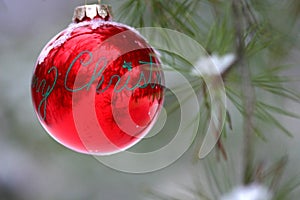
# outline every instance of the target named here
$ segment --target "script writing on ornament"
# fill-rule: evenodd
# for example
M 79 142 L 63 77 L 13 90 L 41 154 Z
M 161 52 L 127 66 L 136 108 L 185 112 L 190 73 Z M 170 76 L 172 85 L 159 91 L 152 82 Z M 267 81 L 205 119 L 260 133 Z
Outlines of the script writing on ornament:
M 104 81 L 108 77 L 104 77 L 103 73 L 108 66 L 109 62 L 106 57 L 94 58 L 93 52 L 87 51 L 82 51 L 76 56 L 69 66 L 63 78 L 63 87 L 66 91 L 71 92 L 76 92 L 84 90 L 89 90 L 93 84 L 97 83 L 96 88 L 96 93 L 103 93 L 114 85 L 114 92 L 118 93 L 124 90 L 133 91 L 138 88 L 145 88 L 149 86 L 153 88 L 157 87 L 161 87 L 162 83 L 162 73 L 153 61 L 152 55 L 149 55 L 149 61 L 139 61 L 140 66 L 148 66 L 143 68 L 139 72 L 138 78 L 134 80 L 134 84 L 132 78 L 130 74 L 133 70 L 131 63 L 124 61 L 122 68 L 129 70 L 124 77 L 119 74 L 114 74 L 109 77 L 108 84 L 103 88 Z M 38 113 L 44 120 L 46 116 L 47 101 L 57 84 L 59 77 L 59 70 L 57 66 L 53 66 L 47 71 L 47 75 L 51 76 L 51 78 L 47 77 L 41 78 L 35 75 L 33 77 L 31 86 L 33 91 L 37 93 L 40 93 L 42 98 L 38 104 Z M 79 61 L 81 67 L 85 67 L 92 68 L 93 70 L 86 82 L 78 86 L 78 85 L 70 87 L 68 83 L 70 82 L 70 75 L 72 70 Z M 89 59 L 82 59 L 86 58 L 87 55 Z

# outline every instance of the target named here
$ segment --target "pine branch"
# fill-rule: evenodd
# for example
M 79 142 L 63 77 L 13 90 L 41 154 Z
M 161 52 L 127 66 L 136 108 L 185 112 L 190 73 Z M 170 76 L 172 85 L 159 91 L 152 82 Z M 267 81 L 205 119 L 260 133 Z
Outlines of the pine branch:
M 262 140 L 267 142 L 267 136 L 255 122 L 259 120 L 267 123 L 274 128 L 283 132 L 290 136 L 292 135 L 282 123 L 275 117 L 278 115 L 298 118 L 299 116 L 263 100 L 260 96 L 256 96 L 255 90 L 267 92 L 266 94 L 276 95 L 284 99 L 288 99 L 300 102 L 300 95 L 293 90 L 287 89 L 283 84 L 292 80 L 288 77 L 280 76 L 281 70 L 286 70 L 286 67 L 273 67 L 281 57 L 274 56 L 282 48 L 286 56 L 288 51 L 285 51 L 293 39 L 283 40 L 288 38 L 287 30 L 281 31 L 272 23 L 277 19 L 270 19 L 270 10 L 275 8 L 271 2 L 258 0 L 233 0 L 229 1 L 211 0 L 202 1 L 194 0 L 176 0 L 172 1 L 150 0 L 126 0 L 121 10 L 120 21 L 126 21 L 132 26 L 159 26 L 174 29 L 189 35 L 194 39 L 203 44 L 209 53 L 217 53 L 221 55 L 234 51 L 237 59 L 222 76 L 226 84 L 226 91 L 229 99 L 243 116 L 243 173 L 242 178 L 245 185 L 257 180 L 257 177 L 262 176 L 262 183 L 269 185 L 271 189 L 277 188 L 280 192 L 276 192 L 276 199 L 287 197 L 288 189 L 293 189 L 299 184 L 289 184 L 285 187 L 277 187 L 282 177 L 276 178 L 276 173 L 283 174 L 285 162 L 276 163 L 271 166 L 278 166 L 269 171 L 268 180 L 264 177 L 266 172 L 254 163 L 254 148 L 255 136 Z M 223 179 L 230 175 L 218 176 L 217 166 L 224 160 L 219 160 L 214 157 L 213 161 L 209 163 L 206 170 L 209 181 L 208 182 L 211 191 L 216 191 L 214 200 L 227 189 L 223 187 Z M 210 103 L 205 94 L 205 85 L 199 89 L 200 84 L 196 83 L 194 88 L 202 98 L 202 107 L 200 129 L 205 131 L 205 119 L 209 118 Z M 168 59 L 175 62 L 169 65 L 185 74 L 189 69 L 177 57 L 162 51 L 162 56 L 167 55 Z M 228 161 L 224 165 L 233 168 L 234 162 L 230 156 L 224 153 L 226 148 L 223 144 L 219 143 L 219 150 L 228 156 Z M 299 4 L 297 0 L 288 0 L 296 6 L 292 15 L 299 16 Z M 211 9 L 208 15 L 202 13 L 201 8 L 205 3 Z M 228 125 L 232 130 L 232 124 L 229 110 L 227 114 Z M 169 107 L 171 112 L 179 107 L 176 102 Z M 162 199 L 177 199 L 169 195 L 158 196 Z M 223 134 L 227 134 L 225 129 Z M 186 88 L 177 88 L 183 90 Z
M 237 38 L 236 43 L 236 54 L 238 58 L 238 63 L 237 63 L 240 67 L 240 72 L 242 79 L 242 83 L 243 105 L 245 109 L 244 122 L 244 143 L 243 141 L 244 146 L 243 157 L 244 161 L 243 166 L 243 183 L 246 185 L 252 182 L 252 174 L 254 154 L 254 140 L 253 135 L 254 137 L 253 119 L 255 100 L 255 96 L 254 89 L 251 82 L 251 73 L 249 67 L 246 63 L 245 56 L 244 31 L 245 25 L 243 19 L 244 19 L 243 12 L 245 8 L 243 4 L 240 0 L 233 0 L 233 4 L 232 4 L 234 23 L 236 38 Z

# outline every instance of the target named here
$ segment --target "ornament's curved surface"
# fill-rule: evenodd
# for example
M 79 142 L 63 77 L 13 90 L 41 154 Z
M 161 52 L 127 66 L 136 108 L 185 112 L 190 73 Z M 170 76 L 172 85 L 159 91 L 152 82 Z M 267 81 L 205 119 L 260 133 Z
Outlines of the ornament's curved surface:
M 163 103 L 164 90 L 161 84 L 164 80 L 164 76 L 160 66 L 160 62 L 157 54 L 141 35 L 128 26 L 114 22 L 104 21 L 100 19 L 94 19 L 72 24 L 49 42 L 40 54 L 34 70 L 31 87 L 33 104 L 39 120 L 44 128 L 52 137 L 65 146 L 78 152 L 105 155 L 117 152 L 128 148 L 141 139 L 153 125 Z M 102 133 L 95 128 L 93 124 L 86 123 L 80 124 L 80 132 L 74 120 L 74 114 L 73 109 L 79 110 L 82 117 L 88 122 L 91 116 L 87 111 L 91 97 L 93 99 L 97 125 L 101 127 Z M 136 126 L 128 126 L 132 123 Z

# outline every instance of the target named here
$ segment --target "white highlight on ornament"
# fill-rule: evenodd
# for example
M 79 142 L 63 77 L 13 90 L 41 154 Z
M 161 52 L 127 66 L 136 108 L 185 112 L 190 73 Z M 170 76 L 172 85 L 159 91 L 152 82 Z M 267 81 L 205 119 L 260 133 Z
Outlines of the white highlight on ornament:
M 89 26 L 94 30 L 102 26 L 107 25 L 117 26 L 127 28 L 127 29 L 132 31 L 147 41 L 137 30 L 129 26 L 116 22 L 109 21 L 105 21 L 100 19 L 95 19 L 91 21 L 85 21 L 77 23 L 72 23 L 62 32 L 61 32 L 54 37 L 45 47 L 46 48 L 42 50 L 42 52 L 39 56 L 38 60 L 38 64 L 39 64 L 43 63 L 45 59 L 48 55 L 52 49 L 59 47 L 63 44 L 69 39 L 71 35 L 74 30 L 80 27 Z
M 257 184 L 251 184 L 253 185 L 245 186 L 241 186 L 234 189 L 231 193 L 227 194 L 219 199 L 222 200 L 270 200 L 272 199 L 272 195 L 269 190 L 265 187 L 261 185 Z
M 235 60 L 237 58 L 236 57 L 233 53 L 229 53 L 223 56 L 218 56 L 217 54 L 213 54 L 210 56 L 200 58 L 197 62 L 195 66 L 195 68 L 193 68 L 190 74 L 196 76 L 210 75 L 209 76 L 219 75 L 225 72 Z
M 142 42 L 136 41 L 135 42 L 139 47 L 143 48 L 143 45 L 140 43 Z
M 70 36 L 72 31 L 66 30 L 66 32 L 64 33 L 60 33 L 49 42 L 46 46 L 44 50 L 42 50 L 40 56 L 39 54 L 38 63 L 39 64 L 43 63 L 46 57 L 47 57 L 51 50 L 55 48 L 60 46 L 65 43 Z

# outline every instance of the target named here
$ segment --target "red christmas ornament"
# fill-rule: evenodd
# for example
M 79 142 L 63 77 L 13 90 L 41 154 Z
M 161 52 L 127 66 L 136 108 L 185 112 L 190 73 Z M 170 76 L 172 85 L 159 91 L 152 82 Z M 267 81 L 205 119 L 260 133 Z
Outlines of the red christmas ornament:
M 127 149 L 143 138 L 149 131 L 153 125 L 160 111 L 164 97 L 163 81 L 164 77 L 157 54 L 154 50 L 137 31 L 125 25 L 111 21 L 110 8 L 106 5 L 85 5 L 75 9 L 73 21 L 68 27 L 52 39 L 43 49 L 37 61 L 34 71 L 31 88 L 33 104 L 39 120 L 46 131 L 56 140 L 63 145 L 77 152 L 101 155 L 107 155 Z

